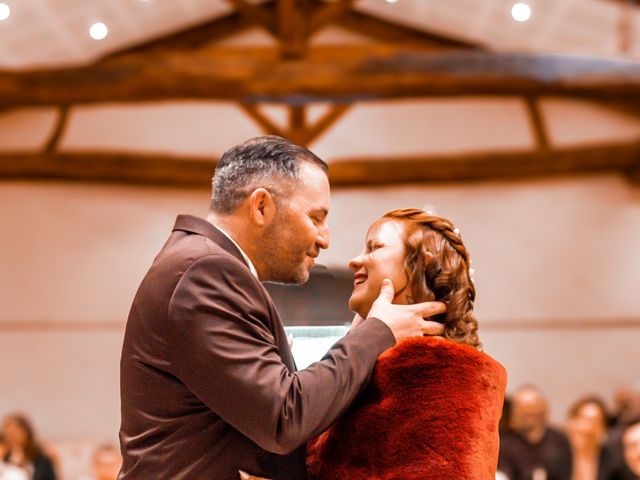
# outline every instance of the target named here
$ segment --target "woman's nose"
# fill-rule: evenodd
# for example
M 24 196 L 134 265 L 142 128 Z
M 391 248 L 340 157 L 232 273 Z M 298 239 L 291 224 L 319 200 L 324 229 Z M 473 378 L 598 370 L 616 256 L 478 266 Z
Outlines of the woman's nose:
M 362 254 L 359 254 L 359 255 L 355 257 L 349 261 L 348 265 L 352 270 L 357 271 L 362 265 Z

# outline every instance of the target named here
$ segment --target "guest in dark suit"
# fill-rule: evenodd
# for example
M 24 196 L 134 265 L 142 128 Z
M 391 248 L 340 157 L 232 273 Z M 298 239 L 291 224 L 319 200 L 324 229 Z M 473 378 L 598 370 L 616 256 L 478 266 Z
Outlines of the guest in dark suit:
M 121 361 L 121 396 L 122 422 L 120 434 L 123 464 L 119 479 L 195 479 L 238 480 L 240 470 L 256 476 L 282 480 L 305 479 L 305 442 L 327 428 L 350 404 L 370 376 L 378 355 L 402 338 L 442 333 L 442 325 L 422 318 L 445 311 L 444 305 L 437 302 L 393 306 L 393 285 L 384 287 L 365 321 L 331 348 L 323 360 L 298 373 L 277 310 L 260 281 L 304 283 L 318 253 L 329 246 L 328 212 L 330 199 L 326 164 L 309 151 L 275 136 L 255 138 L 224 153 L 213 178 L 213 198 L 207 219 L 179 215 L 172 232 L 137 291 L 127 324 Z
M 572 480 L 572 454 L 569 440 L 564 433 L 549 426 L 547 401 L 539 389 L 531 385 L 525 385 L 518 388 L 511 396 L 512 404 L 511 421 L 510 430 L 501 433 L 500 441 L 499 470 L 511 480 Z

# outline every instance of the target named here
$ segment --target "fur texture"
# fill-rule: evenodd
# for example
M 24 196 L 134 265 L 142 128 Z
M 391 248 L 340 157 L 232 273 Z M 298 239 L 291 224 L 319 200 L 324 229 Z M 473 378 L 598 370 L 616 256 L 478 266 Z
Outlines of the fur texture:
M 356 401 L 332 427 L 309 443 L 307 463 L 309 480 L 494 480 L 496 471 L 499 445 L 498 428 L 506 383 L 506 372 L 500 364 L 487 355 L 469 346 L 438 338 L 422 337 L 401 342 L 380 356 L 370 383 Z

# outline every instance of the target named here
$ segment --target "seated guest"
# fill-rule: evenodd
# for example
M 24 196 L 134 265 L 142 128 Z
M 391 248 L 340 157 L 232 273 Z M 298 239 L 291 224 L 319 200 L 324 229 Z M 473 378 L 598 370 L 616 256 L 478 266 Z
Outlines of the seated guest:
M 503 473 L 511 480 L 572 480 L 571 474 L 572 460 L 571 448 L 567 437 L 561 432 L 548 426 L 548 404 L 541 392 L 534 386 L 527 385 L 517 389 L 511 397 L 511 413 L 510 430 L 501 434 L 499 463 L 498 470 Z
M 28 480 L 27 472 L 23 469 L 7 463 L 3 460 L 8 451 L 8 446 L 2 435 L 0 435 L 0 480 Z
M 605 405 L 600 398 L 593 396 L 584 398 L 578 401 L 570 408 L 567 429 L 573 456 L 572 480 L 597 480 L 601 474 L 608 469 L 608 452 L 604 445 L 607 433 L 608 417 Z
M 640 480 L 640 417 L 630 421 L 623 430 L 622 439 L 623 459 L 620 465 L 614 470 L 605 476 L 603 476 L 598 480 Z
M 476 291 L 470 275 L 470 258 L 457 229 L 448 220 L 417 209 L 404 209 L 388 213 L 372 225 L 367 234 L 364 251 L 349 263 L 356 276 L 349 306 L 358 316 L 352 328 L 357 329 L 361 318 L 366 318 L 385 280 L 390 279 L 394 289 L 393 302 L 407 304 L 435 300 L 447 303 L 447 313 L 441 320 L 445 327 L 444 338 L 418 336 L 401 342 L 379 356 L 371 381 L 352 405 L 334 425 L 309 444 L 307 461 L 309 480 L 494 480 L 496 473 L 498 450 L 498 425 L 503 403 L 506 374 L 502 366 L 481 351 L 473 305 Z
M 9 464 L 26 471 L 30 480 L 56 480 L 56 476 L 54 470 L 52 462 L 44 453 L 42 449 L 37 442 L 34 431 L 30 423 L 25 416 L 18 414 L 13 414 L 6 417 L 3 422 L 2 431 L 7 447 L 4 456 L 4 461 Z
M 122 457 L 119 450 L 113 444 L 103 444 L 95 450 L 92 456 L 92 463 L 94 478 L 96 480 L 116 480 L 122 463 Z

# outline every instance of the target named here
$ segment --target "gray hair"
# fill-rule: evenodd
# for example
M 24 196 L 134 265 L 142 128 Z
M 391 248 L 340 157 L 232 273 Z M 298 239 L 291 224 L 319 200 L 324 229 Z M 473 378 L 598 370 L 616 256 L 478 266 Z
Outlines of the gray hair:
M 218 162 L 212 181 L 212 192 L 211 209 L 219 213 L 227 214 L 236 210 L 239 206 L 256 188 L 263 187 L 272 192 L 277 197 L 290 191 L 295 185 L 299 177 L 299 167 L 302 162 L 306 162 L 319 166 L 325 173 L 329 170 L 326 163 L 306 148 L 294 144 L 278 136 L 269 135 L 253 138 L 226 151 Z

